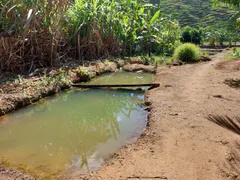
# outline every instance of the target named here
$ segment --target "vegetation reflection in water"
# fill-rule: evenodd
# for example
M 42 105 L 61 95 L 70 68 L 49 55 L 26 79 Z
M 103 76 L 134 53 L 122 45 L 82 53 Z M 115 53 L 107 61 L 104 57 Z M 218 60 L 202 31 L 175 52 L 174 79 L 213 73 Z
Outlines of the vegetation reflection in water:
M 132 72 L 125 72 L 119 71 L 119 72 L 108 74 L 103 75 L 96 78 L 89 82 L 87 83 L 90 84 L 132 84 L 151 83 L 153 79 L 153 75 L 148 73 L 141 73 L 137 74 Z
M 67 171 L 72 172 L 78 172 L 89 170 L 93 170 L 100 166 L 103 162 L 119 148 L 129 140 L 140 135 L 146 124 L 147 114 L 143 109 L 142 101 L 144 93 L 131 91 L 108 91 L 100 90 L 74 90 L 61 93 L 58 95 L 31 106 L 25 108 L 8 115 L 2 118 L 0 124 L 0 156 L 9 163 L 10 167 L 16 167 L 23 169 L 38 177 L 45 178 L 61 174 Z M 115 82 L 121 82 L 123 76 L 118 73 L 110 76 L 115 79 Z M 140 79 L 143 80 L 143 76 L 148 81 L 153 77 L 148 74 L 142 74 Z M 129 72 L 128 76 L 137 76 Z

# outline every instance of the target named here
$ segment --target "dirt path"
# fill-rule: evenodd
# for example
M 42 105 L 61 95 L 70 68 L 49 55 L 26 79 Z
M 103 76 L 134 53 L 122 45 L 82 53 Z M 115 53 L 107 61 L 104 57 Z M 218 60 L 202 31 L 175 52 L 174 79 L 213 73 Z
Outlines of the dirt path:
M 204 63 L 187 65 L 179 67 L 163 68 L 159 69 L 155 81 L 161 83 L 161 87 L 149 92 L 148 99 L 152 104 L 152 108 L 150 117 L 149 128 L 137 142 L 125 147 L 101 168 L 91 176 L 91 179 L 102 179 L 106 180 L 119 179 L 141 179 L 195 180 L 240 179 L 240 136 L 216 124 L 211 122 L 206 118 L 209 114 L 222 116 L 227 115 L 231 117 L 236 116 L 240 117 L 240 90 L 232 88 L 222 82 L 227 78 L 236 78 L 240 79 L 240 71 L 236 70 L 218 70 L 214 66 L 224 59 L 226 52 L 223 52 L 214 57 L 213 61 Z

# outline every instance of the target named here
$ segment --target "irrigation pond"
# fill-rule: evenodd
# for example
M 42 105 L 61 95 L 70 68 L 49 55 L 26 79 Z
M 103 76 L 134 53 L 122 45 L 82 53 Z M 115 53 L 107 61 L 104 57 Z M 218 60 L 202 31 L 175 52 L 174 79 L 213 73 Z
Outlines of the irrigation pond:
M 90 89 L 88 90 L 72 89 L 60 93 L 52 97 L 43 99 L 41 101 L 14 112 L 0 118 L 0 157 L 10 168 L 19 169 L 29 173 L 36 177 L 47 179 L 60 176 L 67 173 L 82 173 L 91 170 L 97 169 L 101 164 L 118 150 L 123 145 L 139 137 L 146 126 L 147 120 L 147 113 L 144 109 L 143 99 L 145 95 L 143 91 Z M 138 73 L 116 72 L 118 73 L 109 74 L 98 77 L 89 82 L 93 84 L 134 83 L 149 83 L 154 79 L 152 74 L 143 73 L 137 74 Z

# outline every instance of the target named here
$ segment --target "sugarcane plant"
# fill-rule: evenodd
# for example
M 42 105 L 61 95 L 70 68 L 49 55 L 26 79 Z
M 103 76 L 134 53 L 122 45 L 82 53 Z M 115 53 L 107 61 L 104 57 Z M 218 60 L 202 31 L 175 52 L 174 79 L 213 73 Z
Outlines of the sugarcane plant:
M 146 1 L 134 0 L 73 0 L 69 1 L 65 0 L 14 0 L 10 1 L 6 0 L 0 0 L 0 70 L 5 71 L 13 71 L 30 72 L 37 68 L 56 65 L 60 62 L 73 58 L 81 62 L 84 58 L 88 60 L 111 56 L 132 56 L 140 53 L 150 54 L 162 50 L 159 46 L 168 47 L 178 41 L 179 26 L 176 22 L 164 17 L 155 5 L 151 4 Z

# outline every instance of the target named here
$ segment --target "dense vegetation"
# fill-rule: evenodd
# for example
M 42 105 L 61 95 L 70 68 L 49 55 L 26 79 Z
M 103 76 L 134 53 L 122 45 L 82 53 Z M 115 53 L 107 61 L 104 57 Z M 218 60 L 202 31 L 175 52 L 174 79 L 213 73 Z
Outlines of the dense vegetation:
M 212 6 L 213 4 L 212 0 L 170 0 L 172 1 L 166 0 L 160 0 L 160 6 L 161 10 L 164 14 L 171 15 L 172 17 L 177 19 L 182 27 L 188 26 L 197 27 L 218 26 L 223 27 L 227 22 L 227 21 L 232 15 L 234 11 L 229 8 L 230 7 L 222 6 L 216 7 Z
M 239 5 L 239 0 L 175 0 L 171 1 L 167 0 L 151 0 L 151 2 L 159 5 L 162 12 L 167 15 L 176 19 L 179 21 L 180 25 L 183 29 L 182 38 L 182 42 L 192 42 L 198 44 L 206 42 L 212 45 L 223 45 L 224 42 L 228 42 L 230 45 L 239 41 L 237 18 L 239 17 L 237 6 Z M 227 6 L 229 1 L 234 6 Z M 185 31 L 186 27 L 190 27 L 187 31 Z M 185 38 L 191 38 L 191 40 Z
M 182 35 L 181 42 L 185 43 L 190 42 L 195 44 L 199 44 L 197 45 L 201 44 L 203 36 L 203 33 L 201 29 L 197 29 L 189 26 L 185 26 L 187 27 L 184 27 L 182 31 Z
M 233 6 L 234 7 L 235 7 L 239 8 L 240 6 L 240 1 L 238 0 L 213 0 L 215 4 L 216 3 L 222 3 Z
M 6 0 L 0 0 L 0 55 L 0 70 L 17 72 L 22 71 L 29 72 L 39 67 L 50 66 L 54 65 L 60 62 L 65 61 L 69 58 L 80 59 L 91 59 L 112 56 L 124 56 L 129 55 L 159 53 L 173 51 L 176 42 L 178 42 L 180 33 L 178 23 L 170 18 L 166 18 L 154 5 L 136 0 L 76 0 L 72 1 L 62 0 L 57 1 L 37 0 L 16 0 L 12 1 Z
M 222 43 L 228 41 L 230 45 L 234 41 L 238 40 L 238 13 L 228 22 L 229 17 L 233 15 L 236 9 L 234 11 L 227 7 L 218 6 L 212 7 L 212 0 L 185 0 L 177 1 L 159 0 L 94 0 L 73 0 L 69 1 L 65 0 L 54 1 L 42 0 L 0 0 L 0 71 L 25 72 L 30 72 L 37 68 L 56 65 L 62 62 L 68 62 L 69 59 L 75 59 L 80 62 L 99 58 L 126 56 L 160 54 L 172 54 L 180 41 L 201 44 L 204 40 L 213 45 L 222 45 Z M 217 2 L 224 2 L 228 0 L 214 0 Z M 229 0 L 237 7 L 235 0 Z M 179 24 L 174 18 L 178 19 L 182 28 L 181 30 Z

